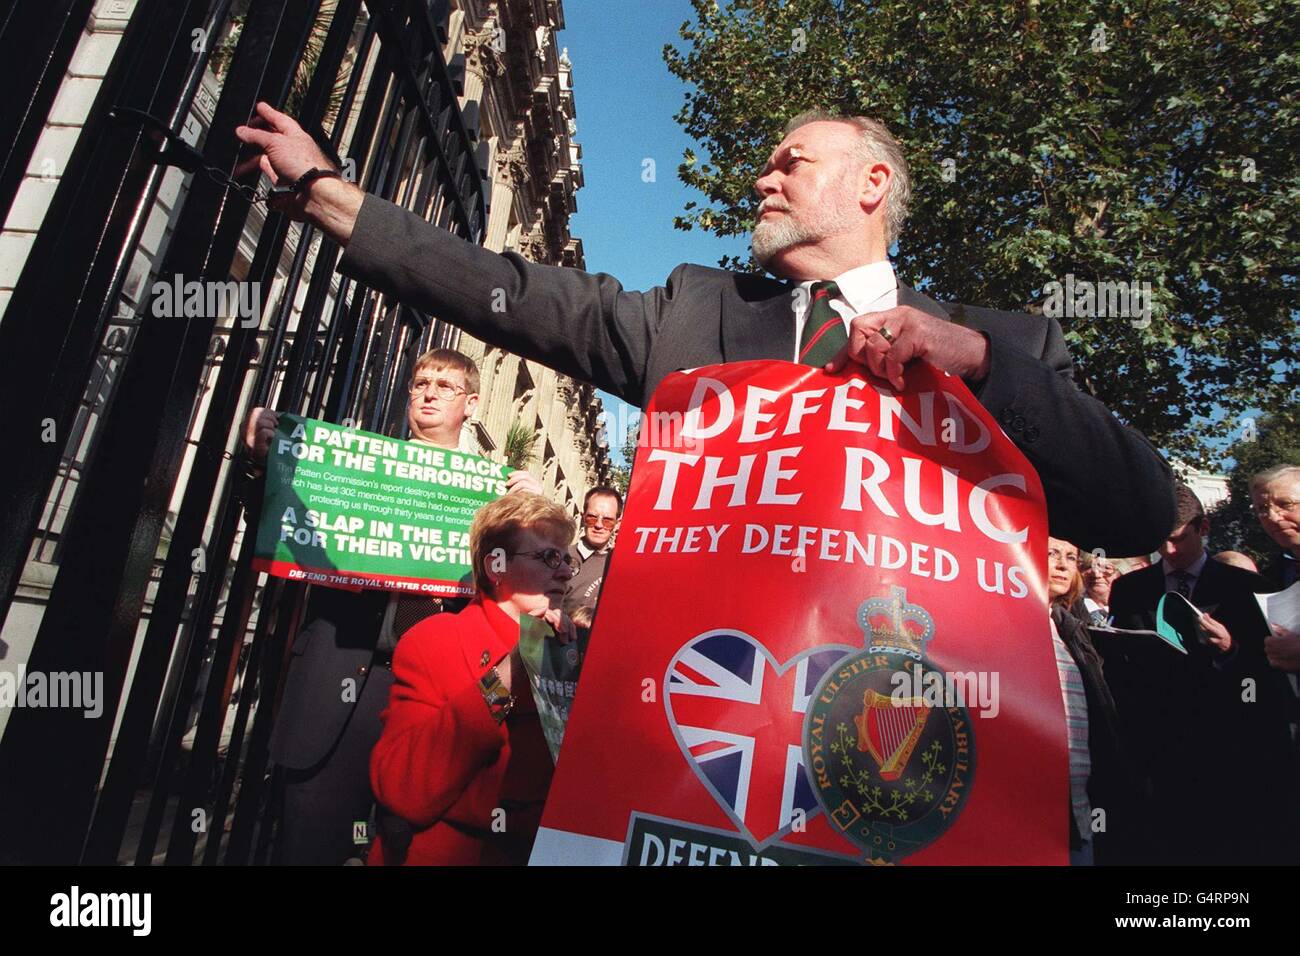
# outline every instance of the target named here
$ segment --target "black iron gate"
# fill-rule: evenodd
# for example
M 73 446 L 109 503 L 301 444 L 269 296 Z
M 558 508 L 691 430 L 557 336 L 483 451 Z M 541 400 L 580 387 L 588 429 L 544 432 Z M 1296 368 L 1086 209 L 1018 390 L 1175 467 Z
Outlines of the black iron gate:
M 486 202 L 473 139 L 457 104 L 457 78 L 443 58 L 449 4 L 416 0 L 138 0 L 37 234 L 0 326 L 0 397 L 16 453 L 0 472 L 0 618 L 11 614 L 21 579 L 38 564 L 50 583 L 25 672 L 103 674 L 104 716 L 91 720 L 75 709 L 14 708 L 0 743 L 0 858 L 10 862 L 240 863 L 266 859 L 273 823 L 267 814 L 267 746 L 289 641 L 301 619 L 306 588 L 253 573 L 236 452 L 246 410 L 258 404 L 383 431 L 399 423 L 403 403 L 391 400 L 420 350 L 456 343 L 456 331 L 334 273 L 339 249 L 310 228 L 252 210 L 241 192 L 195 170 L 200 158 L 174 137 L 191 117 L 197 92 L 216 77 L 219 96 L 198 150 L 203 164 L 228 175 L 242 158 L 234 132 L 261 98 L 294 113 L 364 186 L 475 242 L 482 239 Z M 0 63 L 15 110 L 0 126 L 0 210 L 10 207 L 91 6 L 89 0 L 19 0 L 0 21 Z M 257 329 L 221 315 L 157 316 L 138 280 L 139 250 L 169 165 L 189 173 L 145 282 L 239 280 L 273 292 Z

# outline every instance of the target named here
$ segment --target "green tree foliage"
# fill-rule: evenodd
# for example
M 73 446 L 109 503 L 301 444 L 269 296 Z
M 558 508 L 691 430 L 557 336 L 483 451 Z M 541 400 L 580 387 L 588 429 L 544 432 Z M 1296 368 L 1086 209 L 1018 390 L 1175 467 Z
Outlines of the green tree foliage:
M 639 414 L 629 426 L 620 449 L 625 464 L 621 466 L 615 466 L 611 471 L 611 484 L 626 498 L 631 475 L 631 467 L 635 459 L 642 418 Z
M 1076 279 L 1151 283 L 1155 308 L 1150 323 L 1119 317 L 1061 319 L 1078 366 L 1100 399 L 1169 450 L 1206 465 L 1205 449 L 1230 438 L 1223 426 L 1209 423 L 1217 405 L 1233 423 L 1249 408 L 1277 408 L 1294 395 L 1300 376 L 1296 355 L 1297 155 L 1297 47 L 1300 5 L 1284 0 L 1184 0 L 1141 3 L 1000 2 L 938 5 L 901 0 L 731 0 L 693 0 L 697 19 L 682 26 L 683 47 L 663 51 L 670 70 L 692 86 L 676 119 L 707 151 L 707 163 L 688 151 L 678 173 L 708 199 L 689 203 L 675 224 L 728 236 L 749 233 L 756 207 L 753 182 L 790 116 L 812 107 L 876 117 L 891 127 L 909 157 L 913 178 L 912 212 L 893 259 L 902 277 L 942 300 L 1040 312 L 1048 282 Z
M 1277 551 L 1277 546 L 1264 532 L 1258 520 L 1252 513 L 1248 485 L 1252 476 L 1280 464 L 1300 465 L 1300 425 L 1294 406 L 1253 423 L 1249 420 L 1238 430 L 1240 437 L 1228 449 L 1235 463 L 1229 473 L 1229 499 L 1211 513 L 1212 535 L 1216 550 L 1243 550 L 1261 563 Z
M 630 479 L 631 471 L 630 466 L 620 466 L 616 465 L 611 468 L 610 475 L 610 483 L 626 499 L 627 491 L 630 484 Z

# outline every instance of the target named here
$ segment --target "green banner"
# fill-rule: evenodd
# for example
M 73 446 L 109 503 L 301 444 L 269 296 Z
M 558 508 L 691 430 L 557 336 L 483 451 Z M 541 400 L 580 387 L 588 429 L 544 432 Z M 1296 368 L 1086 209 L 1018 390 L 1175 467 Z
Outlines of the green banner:
M 254 568 L 279 576 L 332 587 L 384 589 L 445 596 L 472 594 L 468 528 L 479 507 L 505 493 L 509 467 L 475 455 L 412 441 L 404 441 L 285 413 L 281 417 L 268 454 L 264 501 L 256 541 Z

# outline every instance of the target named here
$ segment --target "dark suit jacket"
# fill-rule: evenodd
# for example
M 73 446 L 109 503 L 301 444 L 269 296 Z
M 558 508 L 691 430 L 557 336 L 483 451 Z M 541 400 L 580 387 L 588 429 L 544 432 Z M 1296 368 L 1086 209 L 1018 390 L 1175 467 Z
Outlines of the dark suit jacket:
M 1135 812 L 1134 776 L 1127 762 L 1122 742 L 1121 726 L 1116 705 L 1104 675 L 1102 659 L 1095 648 L 1083 621 L 1061 606 L 1053 606 L 1051 615 L 1062 641 L 1079 671 L 1084 688 L 1087 706 L 1090 771 L 1087 789 L 1091 807 L 1106 810 L 1107 826 L 1103 832 L 1088 835 L 1094 844 L 1097 862 L 1105 864 L 1111 859 L 1113 841 L 1132 831 L 1135 824 L 1130 816 Z M 1072 834 L 1071 850 L 1079 849 L 1082 835 L 1078 833 L 1072 807 L 1068 807 L 1067 815 Z
M 1148 641 L 1126 653 L 1113 642 L 1105 646 L 1107 674 L 1126 727 L 1126 738 L 1142 748 L 1142 764 L 1150 775 L 1156 862 L 1259 862 L 1279 847 L 1289 820 L 1288 805 L 1293 798 L 1287 713 L 1293 696 L 1285 675 L 1269 667 L 1262 648 L 1267 628 L 1252 594 L 1272 589 L 1261 576 L 1208 559 L 1192 593 L 1191 602 L 1224 624 L 1233 636 L 1233 649 L 1226 655 L 1203 643 L 1192 642 L 1185 657 Z M 1154 629 L 1156 605 L 1166 592 L 1162 562 L 1118 578 L 1112 590 L 1110 607 L 1116 627 Z M 1205 842 L 1220 827 L 1221 846 Z M 1254 700 L 1245 691 L 1245 680 L 1254 681 Z
M 384 200 L 367 195 L 338 270 L 462 328 L 490 344 L 506 348 L 643 407 L 663 377 L 679 369 L 758 359 L 790 360 L 795 349 L 791 283 L 690 264 L 674 267 L 664 286 L 645 292 L 628 292 L 611 276 L 531 263 L 515 253 L 498 254 L 473 245 Z M 1171 474 L 1164 460 L 1140 434 L 1121 425 L 1102 404 L 1079 391 L 1072 380 L 1072 363 L 1057 322 L 1046 318 L 966 306 L 963 321 L 989 338 L 991 372 L 973 391 L 1037 470 L 1046 492 L 1051 533 L 1088 549 L 1099 547 L 1118 556 L 1152 551 L 1171 529 L 1174 512 Z M 954 310 L 900 284 L 898 301 L 948 320 Z
M 352 592 L 334 589 L 313 588 L 306 615 L 309 624 L 296 636 L 270 743 L 272 761 L 291 770 L 308 770 L 323 761 L 341 737 L 371 675 L 373 658 L 390 593 L 381 591 Z M 344 680 L 356 681 L 346 696 Z
M 373 659 L 389 598 L 388 591 L 359 591 L 311 587 L 303 619 L 309 623 L 295 637 L 269 743 L 271 761 L 288 770 L 303 771 L 316 768 L 335 748 L 351 720 L 373 670 Z M 247 527 L 256 528 L 260 521 L 265 487 L 261 476 L 243 472 L 237 480 L 235 494 L 245 505 Z M 345 695 L 344 679 L 355 680 L 354 691 Z
M 1271 558 L 1268 563 L 1261 571 L 1261 575 L 1269 584 L 1268 592 L 1282 590 L 1299 579 L 1292 577 L 1296 572 L 1296 560 L 1289 558 L 1283 551 L 1278 551 Z

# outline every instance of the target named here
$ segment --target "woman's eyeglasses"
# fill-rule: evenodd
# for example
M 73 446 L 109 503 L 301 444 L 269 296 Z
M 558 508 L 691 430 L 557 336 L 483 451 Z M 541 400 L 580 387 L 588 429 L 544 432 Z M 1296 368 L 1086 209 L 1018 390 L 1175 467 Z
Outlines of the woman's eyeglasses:
M 549 568 L 556 571 L 562 563 L 572 570 L 576 568 L 576 562 L 572 555 L 566 551 L 553 548 L 548 548 L 530 552 L 515 552 L 516 555 L 534 558 L 543 562 Z

